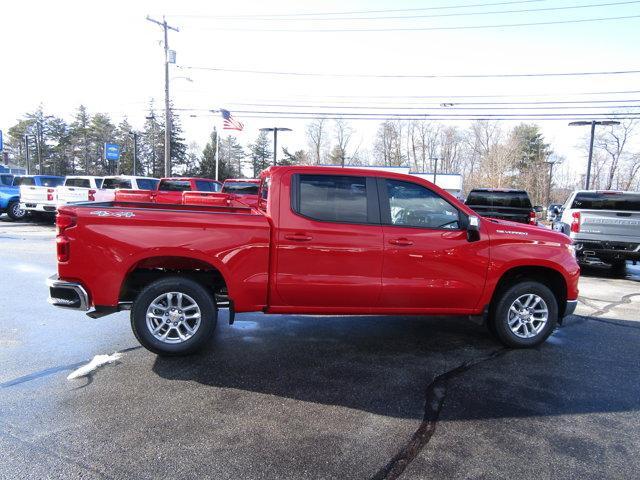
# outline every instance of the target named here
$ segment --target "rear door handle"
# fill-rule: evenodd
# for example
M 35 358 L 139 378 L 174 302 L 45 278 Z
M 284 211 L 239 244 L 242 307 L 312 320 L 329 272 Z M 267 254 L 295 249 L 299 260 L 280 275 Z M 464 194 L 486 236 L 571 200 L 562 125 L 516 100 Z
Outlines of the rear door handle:
M 413 242 L 406 238 L 400 238 L 396 239 L 392 239 L 388 242 L 393 245 L 402 246 L 408 246 L 413 245 Z
M 300 241 L 300 242 L 304 241 L 308 241 L 312 240 L 312 237 L 308 235 L 304 234 L 287 234 L 283 236 L 285 239 L 295 241 Z

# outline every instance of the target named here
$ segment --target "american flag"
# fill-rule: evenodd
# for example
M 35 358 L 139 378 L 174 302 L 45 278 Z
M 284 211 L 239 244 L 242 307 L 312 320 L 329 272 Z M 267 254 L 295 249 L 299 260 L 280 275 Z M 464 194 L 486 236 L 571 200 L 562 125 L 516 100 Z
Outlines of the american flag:
M 243 131 L 244 124 L 238 121 L 231 115 L 230 111 L 223 109 L 220 110 L 223 120 L 223 130 L 234 130 Z

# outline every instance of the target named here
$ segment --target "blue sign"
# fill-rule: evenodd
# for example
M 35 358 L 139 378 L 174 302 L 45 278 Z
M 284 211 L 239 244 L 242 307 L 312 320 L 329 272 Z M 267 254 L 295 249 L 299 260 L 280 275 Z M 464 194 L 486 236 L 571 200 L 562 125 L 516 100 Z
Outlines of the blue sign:
M 104 149 L 105 159 L 109 161 L 118 161 L 120 157 L 120 145 L 111 143 L 105 143 Z
M 3 133 L 1 129 L 0 132 L 0 153 L 3 149 Z

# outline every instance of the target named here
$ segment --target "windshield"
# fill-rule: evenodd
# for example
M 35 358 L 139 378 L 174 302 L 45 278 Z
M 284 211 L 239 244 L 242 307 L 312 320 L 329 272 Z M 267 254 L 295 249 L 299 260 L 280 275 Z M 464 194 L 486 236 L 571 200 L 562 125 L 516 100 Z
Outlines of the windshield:
M 571 206 L 572 209 L 603 210 L 626 211 L 640 211 L 640 193 L 596 192 L 582 192 L 577 194 Z
M 471 206 L 502 207 L 519 208 L 528 209 L 532 208 L 530 200 L 526 192 L 522 191 L 471 191 L 465 203 Z
M 226 193 L 230 193 L 248 195 L 257 195 L 259 188 L 259 184 L 250 182 L 226 182 L 223 186 L 222 192 Z

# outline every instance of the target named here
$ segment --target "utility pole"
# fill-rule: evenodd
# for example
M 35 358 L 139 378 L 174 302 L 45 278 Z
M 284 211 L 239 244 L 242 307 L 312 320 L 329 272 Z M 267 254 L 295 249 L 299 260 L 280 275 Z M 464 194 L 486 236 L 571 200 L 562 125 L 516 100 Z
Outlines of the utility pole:
M 41 144 L 42 140 L 42 125 L 40 121 L 36 121 L 36 144 L 38 163 L 38 170 L 39 168 L 38 174 L 44 174 L 42 160 Z
M 26 164 L 27 176 L 31 174 L 30 162 L 29 153 L 29 135 L 25 134 L 24 136 L 25 148 L 25 160 Z
M 551 189 L 553 174 L 553 169 L 556 162 L 557 161 L 548 161 L 549 167 L 549 177 L 547 186 L 546 199 L 546 206 L 548 207 L 550 204 L 550 199 Z
M 162 22 L 154 19 L 147 15 L 146 19 L 151 22 L 163 27 L 164 37 L 165 69 L 165 143 L 164 147 L 165 152 L 164 173 L 165 177 L 171 177 L 171 150 L 170 145 L 171 123 L 170 98 L 169 95 L 169 63 L 175 63 L 175 52 L 169 51 L 168 38 L 168 30 L 179 32 L 178 28 L 168 25 L 164 16 Z
M 433 157 L 429 159 L 433 161 L 434 161 L 433 183 L 437 185 L 436 181 L 437 177 L 437 169 L 439 157 Z

